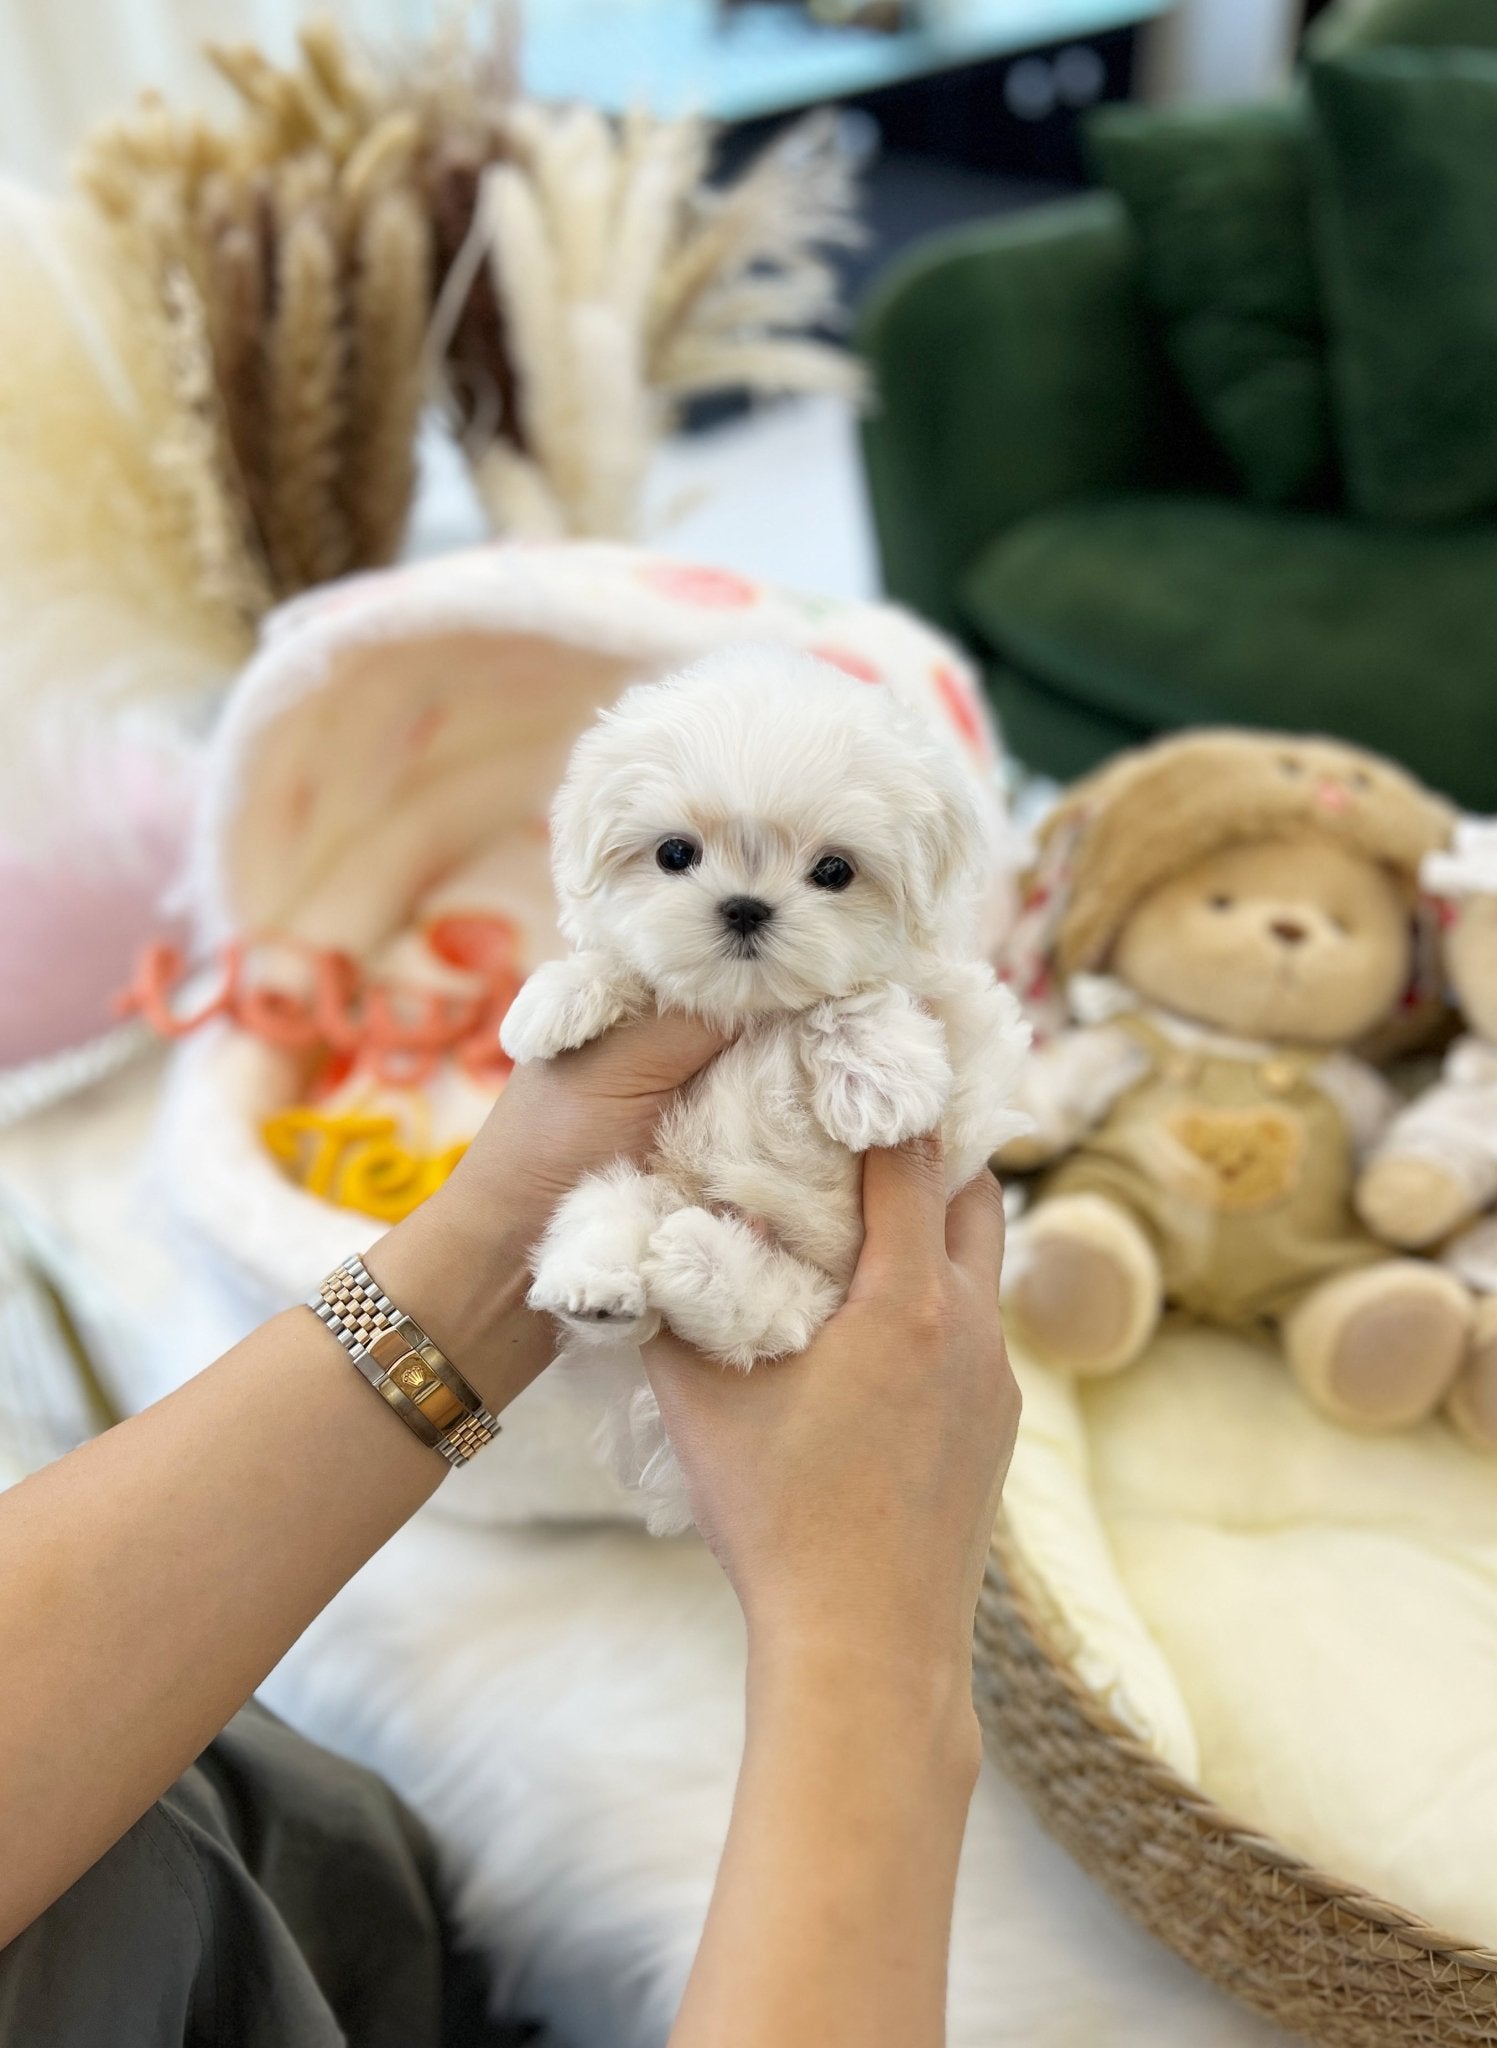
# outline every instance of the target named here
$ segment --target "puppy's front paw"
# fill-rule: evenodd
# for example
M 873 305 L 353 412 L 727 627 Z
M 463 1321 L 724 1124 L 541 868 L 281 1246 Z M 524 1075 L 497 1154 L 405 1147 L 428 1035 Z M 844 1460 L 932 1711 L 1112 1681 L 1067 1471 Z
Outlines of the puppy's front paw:
M 644 1281 L 638 1271 L 626 1265 L 609 1263 L 559 1250 L 542 1259 L 526 1299 L 528 1307 L 550 1315 L 578 1337 L 641 1342 L 654 1333 L 659 1319 L 649 1311 Z
M 874 1066 L 844 1074 L 828 1098 L 828 1130 L 851 1150 L 860 1153 L 872 1147 L 893 1147 L 936 1128 L 945 1107 L 950 1085 L 950 1072 L 943 1057 L 920 1070 L 917 1065 L 894 1071 Z
M 513 999 L 500 1025 L 500 1044 L 517 1064 L 546 1059 L 589 1042 L 626 1016 L 629 1005 L 615 983 L 604 977 L 584 955 L 546 964 L 534 971 Z
M 813 1102 L 816 1114 L 830 1135 L 854 1152 L 896 1145 L 937 1126 L 950 1094 L 952 1076 L 941 1025 L 900 993 L 893 992 L 868 1006 L 826 1005 L 812 1023 Z

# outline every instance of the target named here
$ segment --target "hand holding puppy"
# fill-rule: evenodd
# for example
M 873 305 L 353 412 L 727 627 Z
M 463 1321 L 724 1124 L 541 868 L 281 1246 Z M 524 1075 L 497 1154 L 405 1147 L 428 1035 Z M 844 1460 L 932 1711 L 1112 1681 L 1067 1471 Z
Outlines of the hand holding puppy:
M 947 1205 L 938 1140 L 867 1153 L 861 1174 L 865 1240 L 846 1300 L 802 1356 L 770 1372 L 745 1375 L 716 1366 L 666 1333 L 646 1347 L 646 1368 L 681 1465 L 697 1525 L 721 1562 L 744 1608 L 754 1653 L 849 1650 L 872 1661 L 893 1658 L 966 1680 L 973 1618 L 996 1511 L 1018 1424 L 1020 1400 L 995 1312 L 1004 1238 L 1002 1196 L 994 1176 L 983 1172 Z
M 1015 1000 L 980 956 L 976 907 L 992 855 L 979 788 L 955 747 L 911 706 L 804 655 L 752 645 L 725 651 L 663 682 L 635 686 L 579 740 L 552 811 L 551 849 L 562 931 L 575 951 L 533 974 L 503 1022 L 502 1043 L 519 1065 L 585 1058 L 593 1042 L 648 1007 L 704 1020 L 732 1042 L 686 1085 L 660 1121 L 645 1157 L 631 1149 L 583 1176 L 559 1200 L 534 1255 L 529 1303 L 560 1325 L 564 1360 L 597 1382 L 616 1466 L 646 1494 L 649 1527 L 661 1534 L 687 1526 L 686 1498 L 641 1367 L 639 1348 L 664 1325 L 687 1344 L 740 1369 L 802 1352 L 845 1297 L 861 1247 L 860 1154 L 938 1129 L 948 1197 L 985 1170 L 993 1149 L 1024 1124 L 1009 1104 L 1029 1037 Z

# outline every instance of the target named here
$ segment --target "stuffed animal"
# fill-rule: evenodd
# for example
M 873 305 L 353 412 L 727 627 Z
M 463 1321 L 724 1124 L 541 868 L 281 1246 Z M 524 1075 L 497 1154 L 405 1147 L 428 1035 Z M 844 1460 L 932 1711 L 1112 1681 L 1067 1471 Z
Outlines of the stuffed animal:
M 1390 1089 L 1353 1049 L 1389 1019 L 1410 986 L 1419 862 L 1449 836 L 1449 809 L 1389 762 L 1333 741 L 1204 730 L 1167 739 L 1116 760 L 1074 788 L 1045 824 L 1026 923 L 1045 969 L 1066 983 L 1074 1022 L 1033 1058 L 1022 1099 L 1036 1125 L 999 1163 L 1049 1167 L 1010 1260 L 1009 1327 L 1035 1357 L 1076 1375 L 1115 1372 L 1140 1354 L 1167 1302 L 1225 1324 L 1277 1326 L 1299 1385 L 1323 1413 L 1364 1428 L 1402 1426 L 1432 1411 L 1454 1381 L 1466 1347 L 1470 1298 L 1454 1275 L 1426 1262 L 1391 1257 L 1353 1211 L 1354 1174 L 1396 1106 Z
M 634 1476 L 644 1483 L 656 1531 L 686 1526 L 686 1506 L 643 1381 L 638 1346 L 664 1320 L 682 1337 L 741 1369 L 801 1349 L 843 1297 L 861 1245 L 859 1154 L 940 1127 L 949 1192 L 961 1188 L 1024 1122 L 1009 1106 L 1029 1029 L 977 948 L 976 898 L 991 857 L 970 775 L 946 737 L 893 695 L 802 654 L 758 646 L 724 650 L 668 681 L 635 686 L 579 740 L 552 810 L 552 855 L 562 931 L 577 950 L 533 974 L 503 1020 L 501 1042 L 517 1063 L 557 1055 L 653 1004 L 697 1012 L 736 1031 L 735 1041 L 690 1084 L 659 1130 L 654 1156 L 587 1177 L 560 1205 L 535 1255 L 530 1302 L 562 1325 L 566 1350 L 601 1363 L 631 1420 Z
M 1470 1030 L 1447 1054 L 1441 1079 L 1396 1118 L 1376 1147 L 1357 1188 L 1358 1209 L 1370 1227 L 1390 1243 L 1416 1250 L 1444 1244 L 1442 1263 L 1474 1289 L 1477 1305 L 1468 1360 L 1446 1404 L 1452 1419 L 1470 1442 L 1485 1450 L 1497 1450 L 1497 1216 L 1488 1214 L 1497 1200 L 1497 823 L 1471 820 L 1458 824 L 1452 851 L 1431 855 L 1423 865 L 1424 886 L 1440 902 L 1445 918 L 1443 953 L 1450 986 Z

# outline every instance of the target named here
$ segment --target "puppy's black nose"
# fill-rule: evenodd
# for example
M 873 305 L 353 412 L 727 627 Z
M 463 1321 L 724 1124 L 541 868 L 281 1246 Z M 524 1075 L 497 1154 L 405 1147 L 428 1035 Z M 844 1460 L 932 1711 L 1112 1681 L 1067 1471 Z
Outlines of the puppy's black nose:
M 756 933 L 773 915 L 772 906 L 759 899 L 748 896 L 736 896 L 720 902 L 720 914 L 728 926 L 739 936 L 746 938 Z
M 1300 922 L 1290 918 L 1278 918 L 1271 921 L 1270 930 L 1274 937 L 1282 943 L 1292 946 L 1302 943 L 1310 936 L 1307 928 Z

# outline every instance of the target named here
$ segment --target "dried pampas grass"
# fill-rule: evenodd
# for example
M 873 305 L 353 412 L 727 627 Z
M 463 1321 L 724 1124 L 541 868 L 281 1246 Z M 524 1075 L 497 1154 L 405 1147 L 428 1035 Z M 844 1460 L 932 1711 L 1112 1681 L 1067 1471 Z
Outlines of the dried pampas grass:
M 474 473 L 492 518 L 499 527 L 595 535 L 635 533 L 650 455 L 689 397 L 730 387 L 764 392 L 861 390 L 860 373 L 844 351 L 808 332 L 840 321 L 838 282 L 827 251 L 857 240 L 853 173 L 832 115 L 813 116 L 776 139 L 735 183 L 719 188 L 706 183 L 711 133 L 699 119 L 658 120 L 641 112 L 614 122 L 590 107 L 518 105 L 507 124 L 510 158 L 484 174 L 473 230 L 486 247 L 486 279 L 509 347 L 514 390 L 497 406 L 497 435 L 481 438 Z
M 530 103 L 518 94 L 507 7 L 497 6 L 485 39 L 451 28 L 418 50 L 358 58 L 331 26 L 309 26 L 289 67 L 247 46 L 210 53 L 238 100 L 227 122 L 181 117 L 153 98 L 91 138 L 78 167 L 79 200 L 58 203 L 0 186 L 0 686 L 0 802 L 9 831 L 44 837 L 59 787 L 93 802 L 85 739 L 103 760 L 122 721 L 178 744 L 204 698 L 242 662 L 264 610 L 310 584 L 396 557 L 414 493 L 416 432 L 427 399 L 440 396 L 495 528 L 525 535 L 631 535 L 652 450 L 692 395 L 733 385 L 763 391 L 858 387 L 847 357 L 821 336 L 835 324 L 838 290 L 826 252 L 854 238 L 852 177 L 831 120 L 800 123 L 731 183 L 710 182 L 711 135 L 704 123 Z
M 282 180 L 275 246 L 273 308 L 265 337 L 267 404 L 264 424 L 269 468 L 265 506 L 265 534 L 272 572 L 280 589 L 295 590 L 335 577 L 351 565 L 350 526 L 340 499 L 341 460 L 350 425 L 346 386 L 349 342 L 329 193 L 315 191 L 315 180 Z
M 349 448 L 346 498 L 354 557 L 366 563 L 392 560 L 403 533 L 415 483 L 415 442 L 423 401 L 422 349 L 428 320 L 432 279 L 431 236 L 415 195 L 406 189 L 381 193 L 363 216 L 355 243 L 351 298 L 350 406 L 353 417 L 366 423 L 365 432 Z
M 414 444 L 423 401 L 423 341 L 432 304 L 435 235 L 418 177 L 417 158 L 428 145 L 417 110 L 399 103 L 400 86 L 357 64 L 334 28 L 319 23 L 303 31 L 296 65 L 282 70 L 251 47 L 215 48 L 209 54 L 240 100 L 239 118 L 224 126 L 174 116 L 156 100 L 94 134 L 77 166 L 80 185 L 113 229 L 121 265 L 136 280 L 137 320 L 162 338 L 194 328 L 208 391 L 182 389 L 179 439 L 191 439 L 199 460 L 169 480 L 198 539 L 203 594 L 248 617 L 309 585 L 394 559 L 403 535 L 414 482 Z M 421 83 L 424 107 L 471 111 L 451 98 L 445 52 Z M 216 563 L 226 528 L 238 535 L 238 574 L 227 578 Z M 215 490 L 223 503 L 216 520 L 208 500 Z
M 209 500 L 208 524 L 218 531 L 224 496 L 206 477 L 193 408 L 201 397 L 202 336 L 187 333 L 158 346 L 170 327 L 144 324 L 123 293 L 125 280 L 98 220 L 76 202 L 49 200 L 12 184 L 0 184 L 0 444 L 0 810 L 10 841 L 46 842 L 58 817 L 57 799 L 86 740 L 125 714 L 177 725 L 244 659 L 251 636 L 236 608 L 208 590 L 207 557 L 218 575 L 233 573 L 234 547 L 221 536 L 210 548 L 191 505 Z M 100 790 L 99 824 L 109 825 L 108 789 Z
M 799 123 L 726 186 L 709 182 L 712 137 L 705 123 L 528 103 L 517 90 L 508 8 L 500 6 L 477 41 L 453 25 L 418 51 L 359 59 L 326 23 L 304 29 L 296 63 L 280 68 L 250 46 L 210 52 L 238 99 L 238 117 L 223 126 L 175 116 L 154 100 L 92 138 L 79 179 L 115 235 L 139 339 L 167 366 L 174 407 L 158 468 L 170 519 L 189 541 L 197 596 L 241 623 L 281 596 L 397 553 L 413 493 L 415 434 L 426 396 L 440 393 L 496 528 L 531 534 L 627 535 L 636 531 L 649 456 L 691 396 L 729 386 L 769 392 L 859 388 L 847 356 L 824 338 L 840 310 L 830 251 L 855 239 L 853 177 L 831 116 Z

